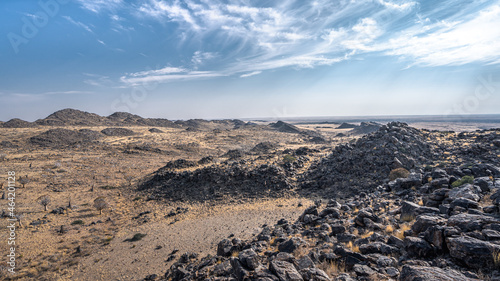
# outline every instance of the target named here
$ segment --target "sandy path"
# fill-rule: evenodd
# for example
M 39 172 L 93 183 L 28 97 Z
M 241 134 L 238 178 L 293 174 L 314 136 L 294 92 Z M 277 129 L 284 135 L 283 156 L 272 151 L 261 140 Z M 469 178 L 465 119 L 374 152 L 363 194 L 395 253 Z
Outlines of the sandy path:
M 306 201 L 303 207 L 297 207 L 297 200 L 292 200 L 277 208 L 274 201 L 260 204 L 245 204 L 237 207 L 225 208 L 209 214 L 198 213 L 171 225 L 167 222 L 155 222 L 137 227 L 133 229 L 125 229 L 120 231 L 109 245 L 102 248 L 99 252 L 81 260 L 79 267 L 74 273 L 72 280 L 139 280 L 150 274 L 163 274 L 171 264 L 165 261 L 174 248 L 179 250 L 178 256 L 185 252 L 195 252 L 203 256 L 207 254 L 215 254 L 217 243 L 232 234 L 241 239 L 248 239 L 260 232 L 263 224 L 275 224 L 279 219 L 284 218 L 293 222 L 307 206 Z M 124 242 L 124 240 L 131 237 L 138 232 L 148 235 L 138 242 Z M 156 248 L 161 245 L 161 249 Z

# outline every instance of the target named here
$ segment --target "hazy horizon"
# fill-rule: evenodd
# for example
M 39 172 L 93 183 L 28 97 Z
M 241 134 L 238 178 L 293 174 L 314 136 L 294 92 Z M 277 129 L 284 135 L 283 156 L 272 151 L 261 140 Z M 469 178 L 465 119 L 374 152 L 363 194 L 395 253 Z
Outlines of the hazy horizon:
M 205 118 L 201 117 L 185 118 L 167 118 L 163 116 L 152 116 L 136 114 L 132 112 L 126 112 L 132 114 L 137 115 L 143 118 L 153 118 L 168 119 L 173 121 L 194 119 L 215 120 L 221 120 L 240 119 L 244 121 L 277 121 L 302 122 L 355 122 L 374 121 L 378 122 L 383 121 L 398 121 L 409 122 L 409 120 L 415 120 L 415 122 L 432 122 L 440 120 L 454 122 L 492 122 L 496 123 L 500 122 L 500 114 L 471 114 L 439 115 L 434 115 L 430 114 L 424 115 L 344 115 L 318 116 L 265 116 L 243 117 Z M 81 111 L 99 115 L 99 116 L 106 117 L 116 112 L 109 114 L 102 114 L 92 111 L 87 111 L 75 108 L 64 108 L 37 117 L 33 119 L 26 119 L 16 116 L 4 120 L 0 120 L 0 122 L 6 122 L 12 119 L 19 119 L 30 122 L 34 122 L 40 119 L 43 119 L 56 112 L 69 109 Z
M 303 116 L 417 115 L 500 114 L 500 29 L 500 1 L 467 1 L 451 0 L 442 2 L 407 0 L 313 1 L 309 3 L 289 0 L 280 2 L 231 0 L 223 2 L 191 0 L 175 1 L 147 0 L 130 1 L 118 0 L 44 0 L 40 1 L 1 1 L 0 30 L 4 37 L 0 45 L 0 97 L 3 106 L 0 112 L 0 121 L 15 118 L 34 121 L 62 108 L 74 108 L 103 115 L 124 111 L 143 116 L 172 119 L 279 118 Z

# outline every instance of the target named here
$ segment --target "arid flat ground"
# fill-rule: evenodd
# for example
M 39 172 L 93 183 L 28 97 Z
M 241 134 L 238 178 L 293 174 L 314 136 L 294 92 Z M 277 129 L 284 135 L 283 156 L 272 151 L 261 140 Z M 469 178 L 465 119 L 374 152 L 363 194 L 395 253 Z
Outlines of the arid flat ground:
M 28 144 L 27 139 L 53 128 L 35 128 L 1 128 L 0 141 L 8 141 L 19 147 L 1 149 L 5 157 L 2 163 L 2 180 L 6 181 L 8 171 L 15 171 L 17 177 L 28 177 L 30 181 L 23 189 L 19 183 L 16 195 L 16 212 L 23 214 L 22 222 L 23 227 L 16 230 L 18 241 L 17 278 L 24 280 L 130 280 L 140 279 L 149 273 L 164 271 L 170 263 L 164 262 L 175 248 L 181 254 L 187 251 L 206 254 L 215 248 L 217 242 L 231 234 L 240 238 L 246 238 L 258 232 L 263 224 L 273 224 L 281 218 L 292 220 L 311 202 L 301 198 L 264 199 L 257 201 L 237 201 L 228 199 L 222 202 L 188 203 L 148 200 L 146 194 L 136 191 L 137 182 L 169 162 L 179 158 L 197 161 L 203 157 L 211 155 L 216 157 L 215 163 L 226 160 L 220 156 L 232 149 L 249 150 L 259 142 L 274 141 L 280 144 L 280 149 L 296 148 L 307 144 L 297 135 L 278 132 L 243 130 L 224 131 L 219 133 L 207 132 L 189 132 L 179 129 L 159 128 L 165 133 L 150 133 L 147 127 L 126 127 L 139 135 L 124 137 L 105 137 L 99 145 L 79 145 L 63 148 L 49 148 Z M 161 153 L 147 152 L 125 153 L 126 148 L 135 145 L 151 145 L 162 150 Z M 101 196 L 105 197 L 111 207 L 101 214 L 93 207 L 93 200 Z M 37 198 L 46 194 L 52 198 L 47 211 L 37 202 Z M 52 214 L 50 210 L 67 206 L 70 200 L 74 207 L 64 214 Z M 165 218 L 167 214 L 178 207 L 189 208 L 187 213 Z M 147 234 L 138 242 L 123 242 L 137 233 Z M 99 131 L 106 127 L 63 127 L 72 130 L 84 128 Z M 3 254 L 7 252 L 7 243 L 1 243 L 0 248 Z M 0 228 L 5 229 L 8 220 L 1 219 Z M 132 219 L 145 211 L 151 212 L 137 219 Z M 58 233 L 62 225 L 66 230 L 65 234 Z M 6 201 L 2 200 L 2 209 L 6 210 Z M 145 216 L 149 222 L 142 222 Z M 300 201 L 303 206 L 298 207 Z
M 348 142 L 357 136 L 336 136 L 340 133 L 347 133 L 349 129 L 337 129 L 335 124 L 308 124 L 297 127 L 320 132 L 329 143 L 316 144 L 305 141 L 300 135 L 252 128 L 228 130 L 193 131 L 175 128 L 159 128 L 165 133 L 152 133 L 148 131 L 151 127 L 126 127 L 138 134 L 131 136 L 106 136 L 97 143 L 76 145 L 65 147 L 43 147 L 29 143 L 27 139 L 55 127 L 17 128 L 0 128 L 0 142 L 9 141 L 14 147 L 1 147 L 2 160 L 1 179 L 5 184 L 8 171 L 15 171 L 17 178 L 27 177 L 29 181 L 23 189 L 18 182 L 16 194 L 16 213 L 23 214 L 22 221 L 23 227 L 16 229 L 17 243 L 17 273 L 14 278 L 20 280 L 139 280 L 149 274 L 165 271 L 173 261 L 167 261 L 174 250 L 178 250 L 177 259 L 183 252 L 193 252 L 203 255 L 213 253 L 219 240 L 232 236 L 245 239 L 260 232 L 264 224 L 273 224 L 280 219 L 295 220 L 306 207 L 311 205 L 314 198 L 301 198 L 297 195 L 291 195 L 285 198 L 267 198 L 248 200 L 225 198 L 219 201 L 195 202 L 174 202 L 167 200 L 148 200 L 148 194 L 137 190 L 137 184 L 170 161 L 181 159 L 197 161 L 206 156 L 214 156 L 214 166 L 228 160 L 224 155 L 229 150 L 249 151 L 257 144 L 263 142 L 277 143 L 277 150 L 296 149 L 304 146 L 318 150 L 309 157 L 306 167 L 328 153 L 338 144 Z M 253 165 L 281 163 L 283 154 L 270 154 L 266 159 L 249 153 L 243 157 Z M 93 206 L 93 201 L 102 195 L 110 206 L 100 214 Z M 50 195 L 51 201 L 46 212 L 36 200 L 42 195 Z M 449 124 L 434 124 L 439 129 L 473 129 Z M 55 208 L 67 206 L 70 201 L 73 207 L 62 214 L 51 213 Z M 133 242 L 125 241 L 138 233 L 146 234 L 141 240 Z M 72 127 L 63 127 L 72 130 L 84 128 L 99 131 L 107 127 Z M 0 249 L 2 256 L 7 252 L 7 242 L 1 242 Z M 187 208 L 187 212 L 167 216 L 178 208 Z M 6 229 L 7 221 L 3 218 L 0 222 L 0 229 Z M 1 200 L 1 209 L 6 210 L 6 200 Z M 158 150 L 145 150 L 136 148 L 152 147 Z

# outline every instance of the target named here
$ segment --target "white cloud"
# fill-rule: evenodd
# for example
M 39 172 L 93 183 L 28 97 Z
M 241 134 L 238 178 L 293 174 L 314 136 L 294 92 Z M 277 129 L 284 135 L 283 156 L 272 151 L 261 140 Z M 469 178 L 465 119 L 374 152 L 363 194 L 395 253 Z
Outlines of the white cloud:
M 258 75 L 262 73 L 262 71 L 254 71 L 252 72 L 240 75 L 240 78 L 244 78 L 253 76 Z
M 95 13 L 99 13 L 104 10 L 115 10 L 121 7 L 124 5 L 123 0 L 77 0 L 83 8 L 90 11 Z
M 336 1 L 318 0 L 309 4 L 288 0 L 262 7 L 255 6 L 244 0 L 235 0 L 226 5 L 212 0 L 192 0 L 178 1 L 145 0 L 138 8 L 138 15 L 164 22 L 174 22 L 179 25 L 172 30 L 181 40 L 179 46 L 200 46 L 204 51 L 196 51 L 185 66 L 172 67 L 151 71 L 144 71 L 122 76 L 122 82 L 131 84 L 151 80 L 166 81 L 237 75 L 242 78 L 260 74 L 264 71 L 281 68 L 312 68 L 324 65 L 330 65 L 370 53 L 400 57 L 414 64 L 431 66 L 464 64 L 473 62 L 496 63 L 500 62 L 500 29 L 493 28 L 500 25 L 500 5 L 491 5 L 487 8 L 476 3 L 465 3 L 459 11 L 450 12 L 459 0 L 447 0 L 434 9 L 422 9 L 418 1 L 404 0 L 376 0 Z M 208 72 L 195 72 L 201 64 Z M 224 57 L 221 61 L 213 62 L 215 57 Z
M 64 20 L 65 19 L 74 25 L 75 25 L 82 28 L 91 33 L 94 33 L 94 31 L 87 25 L 81 22 L 75 20 L 69 16 L 63 16 Z
M 217 56 L 215 53 L 210 52 L 206 52 L 196 51 L 193 56 L 191 60 L 192 63 L 196 66 L 203 64 L 205 61 L 213 59 Z
M 134 86 L 142 84 L 155 83 L 176 81 L 183 80 L 204 79 L 224 76 L 223 74 L 215 72 L 209 71 L 188 71 L 190 72 L 178 73 L 180 72 L 174 73 L 159 74 L 152 72 L 146 75 L 137 75 L 137 73 L 132 74 L 127 76 L 121 76 L 120 81 L 130 86 Z M 147 71 L 141 73 L 149 73 Z
M 495 5 L 477 14 L 477 16 L 468 21 L 460 23 L 447 24 L 430 34 L 402 35 L 389 41 L 390 47 L 386 54 L 391 55 L 408 57 L 414 60 L 416 64 L 431 66 L 454 65 L 459 65 L 476 62 L 491 63 L 498 62 L 500 54 L 500 29 L 491 27 L 500 26 L 500 5 Z
M 186 72 L 186 69 L 174 67 L 164 67 L 164 68 L 153 70 L 144 71 L 133 73 L 128 74 L 128 76 L 135 77 L 153 76 L 158 75 L 162 75 L 176 73 L 181 73 Z

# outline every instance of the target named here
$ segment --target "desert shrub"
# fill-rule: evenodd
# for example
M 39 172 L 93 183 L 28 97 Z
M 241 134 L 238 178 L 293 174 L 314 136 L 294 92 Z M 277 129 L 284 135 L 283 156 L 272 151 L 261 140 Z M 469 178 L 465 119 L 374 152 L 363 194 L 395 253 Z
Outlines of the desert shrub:
M 146 236 L 146 234 L 138 233 L 136 233 L 132 238 L 125 240 L 129 242 L 134 242 L 139 241 Z
M 393 181 L 394 180 L 400 178 L 407 178 L 409 175 L 410 174 L 409 171 L 403 168 L 396 168 L 391 171 L 389 175 L 389 180 Z
M 18 181 L 22 186 L 22 188 L 25 188 L 25 185 L 29 183 L 30 181 L 28 177 L 26 176 L 24 177 L 19 179 Z
M 40 196 L 37 200 L 37 201 L 40 205 L 44 206 L 44 210 L 47 211 L 47 206 L 51 203 L 51 199 L 49 195 L 44 195 Z
M 79 219 L 74 221 L 70 224 L 73 225 L 83 225 L 84 223 L 84 221 Z
M 94 207 L 100 212 L 100 216 L 102 214 L 102 210 L 103 210 L 109 207 L 109 205 L 105 199 L 104 197 L 99 197 L 94 200 Z
M 283 157 L 283 162 L 286 163 L 292 163 L 296 161 L 296 158 L 293 156 L 288 154 Z
M 452 187 L 458 187 L 464 184 L 472 184 L 474 180 L 474 177 L 472 176 L 465 176 L 458 180 L 452 183 Z

